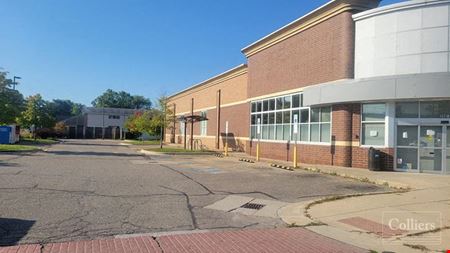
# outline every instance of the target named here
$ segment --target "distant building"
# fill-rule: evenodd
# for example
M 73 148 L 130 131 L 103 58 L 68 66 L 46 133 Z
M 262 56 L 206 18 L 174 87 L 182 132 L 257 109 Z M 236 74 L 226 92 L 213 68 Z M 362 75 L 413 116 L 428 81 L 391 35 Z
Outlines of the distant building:
M 127 119 L 132 115 L 139 110 L 134 109 L 114 108 L 95 108 L 91 107 L 85 109 L 82 114 L 62 121 L 66 126 L 67 134 L 69 138 L 79 138 L 92 139 L 96 138 L 117 139 L 124 139 L 127 131 L 124 125 Z

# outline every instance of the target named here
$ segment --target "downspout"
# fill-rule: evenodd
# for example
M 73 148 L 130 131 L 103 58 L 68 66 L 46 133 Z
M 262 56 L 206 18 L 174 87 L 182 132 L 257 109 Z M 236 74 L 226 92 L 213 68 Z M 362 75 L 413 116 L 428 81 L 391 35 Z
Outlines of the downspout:
M 216 107 L 217 120 L 216 125 L 217 125 L 216 142 L 216 149 L 219 149 L 220 147 L 220 135 L 221 127 L 220 129 L 221 115 L 221 91 L 220 88 L 217 92 L 216 99 L 217 102 Z
M 194 123 L 193 119 L 194 113 L 194 98 L 192 98 L 191 101 L 191 117 L 192 115 L 191 122 L 191 126 L 190 130 L 191 134 L 190 132 L 191 137 L 190 142 L 191 150 L 193 150 L 193 131 Z

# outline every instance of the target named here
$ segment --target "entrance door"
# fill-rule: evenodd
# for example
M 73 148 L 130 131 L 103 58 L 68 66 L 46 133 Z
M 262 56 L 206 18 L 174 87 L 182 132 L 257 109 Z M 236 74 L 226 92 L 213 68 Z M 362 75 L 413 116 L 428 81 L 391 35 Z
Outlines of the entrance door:
M 430 172 L 441 173 L 444 167 L 443 154 L 445 150 L 443 145 L 444 143 L 444 128 L 442 125 L 434 126 L 430 126 L 424 125 L 420 127 L 420 135 L 419 158 L 419 163 L 420 171 L 425 172 Z
M 405 170 L 413 172 L 440 173 L 450 173 L 450 126 L 438 124 L 434 125 L 431 124 L 427 125 L 397 125 L 396 156 L 396 168 L 400 170 Z

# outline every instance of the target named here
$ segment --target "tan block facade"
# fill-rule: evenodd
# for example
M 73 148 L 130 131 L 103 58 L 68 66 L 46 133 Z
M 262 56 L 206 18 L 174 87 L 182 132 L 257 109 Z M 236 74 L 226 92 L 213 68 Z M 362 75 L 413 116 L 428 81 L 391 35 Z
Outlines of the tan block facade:
M 245 102 L 247 98 L 247 88 L 248 78 L 246 65 L 242 65 L 237 68 L 232 70 L 228 73 L 224 73 L 222 77 L 208 81 L 203 82 L 200 86 L 170 98 L 170 104 L 176 104 L 176 114 L 189 114 L 191 110 L 192 97 L 194 100 L 194 111 L 209 109 L 216 107 L 217 101 L 217 92 L 221 90 L 221 104 L 225 105 L 234 103 Z
M 246 64 L 240 66 L 202 83 L 200 85 L 180 94 L 171 97 L 169 101 L 169 106 L 174 109 L 176 116 L 190 116 L 193 109 L 194 115 L 200 115 L 201 112 L 206 113 L 207 121 L 206 133 L 201 136 L 201 123 L 196 121 L 193 125 L 194 142 L 200 143 L 204 148 L 213 149 L 217 148 L 223 149 L 225 141 L 225 122 L 228 121 L 229 127 L 229 147 L 234 150 L 245 151 L 245 144 L 242 143 L 242 138 L 247 138 L 248 134 L 248 120 L 249 106 L 247 100 L 247 89 L 248 77 Z M 180 136 L 180 122 L 176 122 L 174 131 L 170 134 L 165 136 L 167 141 L 174 140 L 175 143 L 183 143 L 184 138 Z M 187 142 L 190 142 L 191 125 L 189 122 L 186 127 Z

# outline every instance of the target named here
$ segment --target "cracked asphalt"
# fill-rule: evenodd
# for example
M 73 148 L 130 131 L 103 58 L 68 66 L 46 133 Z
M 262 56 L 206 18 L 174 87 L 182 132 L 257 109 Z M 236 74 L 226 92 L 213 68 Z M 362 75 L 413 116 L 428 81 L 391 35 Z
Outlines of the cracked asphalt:
M 126 234 L 192 230 L 215 230 L 283 227 L 282 221 L 277 218 L 260 217 L 203 208 L 231 195 L 240 195 L 255 198 L 280 201 L 290 203 L 334 195 L 381 191 L 387 190 L 382 187 L 336 177 L 301 171 L 292 172 L 275 169 L 265 165 L 243 163 L 231 158 L 218 158 L 214 156 L 143 156 L 131 147 L 121 145 L 117 141 L 85 140 L 66 140 L 60 144 L 53 145 L 48 151 L 26 154 L 0 154 L 0 245 L 13 245 L 19 243 L 44 243 L 95 238 Z

